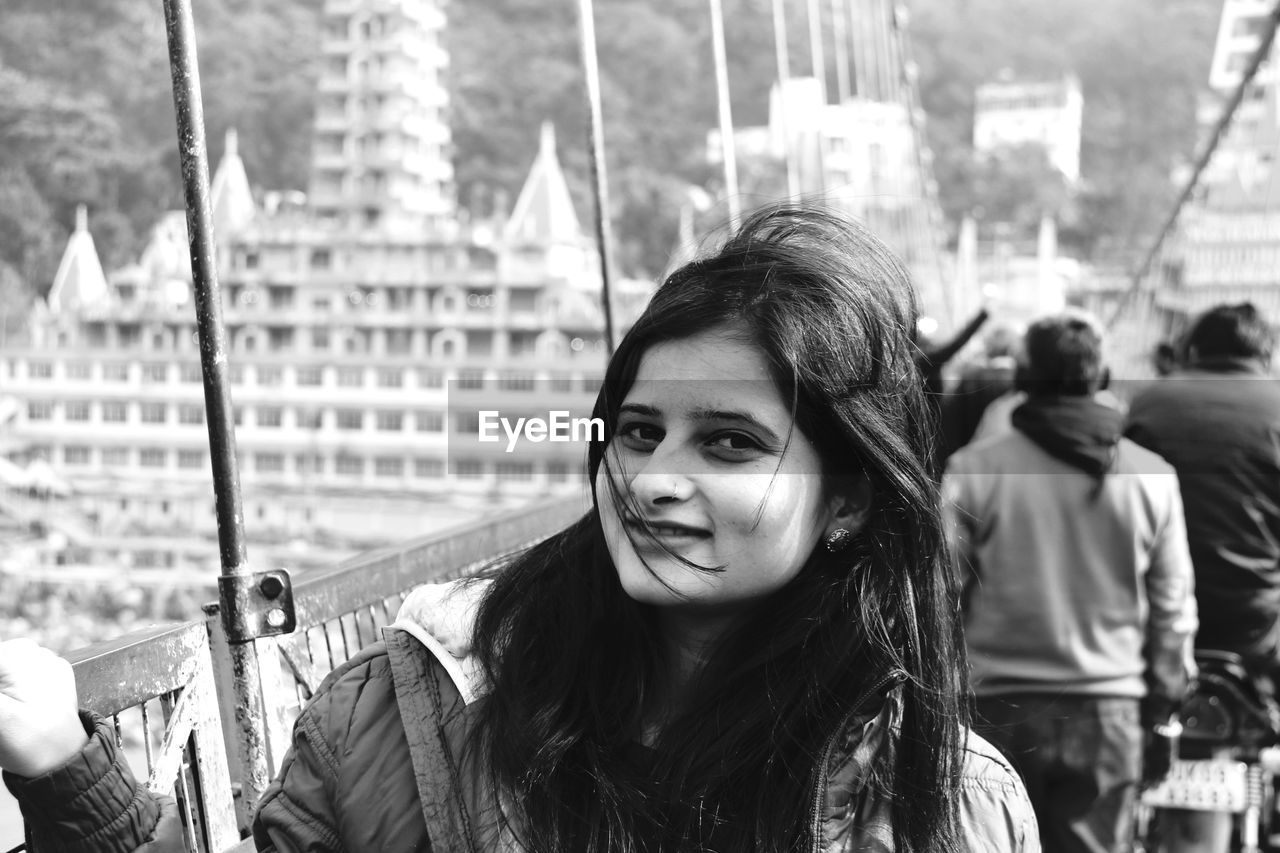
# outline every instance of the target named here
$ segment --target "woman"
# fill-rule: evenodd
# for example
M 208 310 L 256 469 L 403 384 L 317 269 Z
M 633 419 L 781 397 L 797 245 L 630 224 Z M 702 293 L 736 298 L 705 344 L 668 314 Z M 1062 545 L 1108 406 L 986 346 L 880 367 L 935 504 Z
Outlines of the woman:
M 435 596 L 436 610 L 410 607 L 399 631 L 332 674 L 296 726 L 294 748 L 259 807 L 254 833 L 261 850 L 809 851 L 1038 850 L 1034 819 L 1009 765 L 963 727 L 963 656 L 936 491 L 926 469 L 930 424 L 911 352 L 916 313 L 906 273 L 885 247 L 863 230 L 823 211 L 786 207 L 756 213 L 715 256 L 686 266 L 667 279 L 611 360 L 595 413 L 607 427 L 588 452 L 595 508 L 470 591 L 481 599 L 469 649 L 441 644 L 442 610 L 464 609 L 466 596 Z M 56 778 L 12 784 L 40 815 L 50 790 L 79 790 L 78 800 L 143 804 L 122 819 L 116 806 L 118 850 L 165 851 L 176 822 L 116 780 L 102 793 L 93 779 Z M 94 735 L 73 768 L 111 739 Z

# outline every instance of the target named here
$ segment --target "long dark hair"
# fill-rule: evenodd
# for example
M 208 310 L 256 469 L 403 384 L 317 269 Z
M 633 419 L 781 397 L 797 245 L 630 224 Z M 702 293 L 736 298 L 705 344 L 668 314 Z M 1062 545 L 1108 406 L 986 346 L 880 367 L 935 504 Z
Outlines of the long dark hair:
M 582 520 L 519 557 L 496 577 L 480 609 L 474 642 L 492 689 L 478 712 L 477 740 L 514 834 L 532 851 L 809 850 L 822 815 L 812 814 L 823 749 L 867 691 L 895 676 L 902 681 L 902 711 L 893 767 L 878 768 L 878 782 L 891 790 L 895 842 L 901 851 L 935 851 L 953 848 L 963 719 L 960 697 L 964 662 L 936 487 L 927 470 L 931 427 L 911 351 L 916 310 L 907 272 L 887 248 L 861 227 L 822 209 L 785 206 L 754 213 L 714 255 L 669 275 L 609 363 L 595 414 L 606 422 L 605 438 L 588 449 L 593 484 L 613 433 L 616 416 L 645 352 L 654 344 L 726 327 L 745 334 L 765 353 L 783 399 L 793 401 L 796 428 L 817 447 L 828 477 L 866 476 L 875 495 L 869 517 L 849 548 L 834 555 L 818 549 L 792 581 L 752 610 L 746 622 L 720 643 L 700 680 L 695 702 L 662 730 L 644 773 L 627 760 L 641 734 L 641 711 L 661 669 L 652 609 L 624 594 L 603 539 L 598 503 Z

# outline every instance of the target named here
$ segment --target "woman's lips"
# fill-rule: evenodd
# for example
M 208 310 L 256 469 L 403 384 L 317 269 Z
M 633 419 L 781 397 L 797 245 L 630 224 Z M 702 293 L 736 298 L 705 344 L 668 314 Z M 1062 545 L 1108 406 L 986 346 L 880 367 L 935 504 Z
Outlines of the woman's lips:
M 643 541 L 644 539 L 656 540 L 665 544 L 686 544 L 710 538 L 710 532 L 704 529 L 670 521 L 648 520 L 647 525 L 638 518 L 628 515 L 624 520 L 624 525 Z

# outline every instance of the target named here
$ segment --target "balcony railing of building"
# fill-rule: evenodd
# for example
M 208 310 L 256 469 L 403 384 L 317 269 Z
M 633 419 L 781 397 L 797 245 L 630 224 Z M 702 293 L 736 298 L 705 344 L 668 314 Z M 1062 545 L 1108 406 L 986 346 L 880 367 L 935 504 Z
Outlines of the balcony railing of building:
M 243 840 L 254 806 L 242 796 L 239 738 L 249 737 L 264 745 L 269 773 L 275 774 L 289 745 L 291 722 L 328 672 L 380 638 L 381 628 L 391 623 L 403 598 L 416 586 L 465 576 L 566 526 L 585 511 L 584 499 L 574 496 L 478 521 L 453 530 L 362 555 L 329 569 L 300 576 L 292 586 L 298 627 L 289 635 L 255 640 L 261 675 L 264 714 L 245 730 L 243 709 L 237 708 L 230 654 L 216 603 L 206 608 L 206 618 L 138 632 L 70 654 L 81 705 L 113 720 L 119 745 L 136 749 L 146 762 L 134 772 L 154 792 L 176 797 L 190 853 L 241 853 L 254 850 L 252 840 Z M 26 850 L 23 844 L 8 853 Z

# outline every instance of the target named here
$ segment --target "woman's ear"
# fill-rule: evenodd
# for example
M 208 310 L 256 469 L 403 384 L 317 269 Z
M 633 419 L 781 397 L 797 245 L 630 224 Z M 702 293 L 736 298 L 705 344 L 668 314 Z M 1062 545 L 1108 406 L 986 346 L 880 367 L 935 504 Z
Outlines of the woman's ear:
M 848 479 L 841 483 L 838 491 L 831 499 L 830 507 L 832 515 L 827 534 L 839 528 L 847 530 L 852 534 L 858 533 L 865 523 L 871 511 L 874 494 L 870 480 L 864 474 Z

